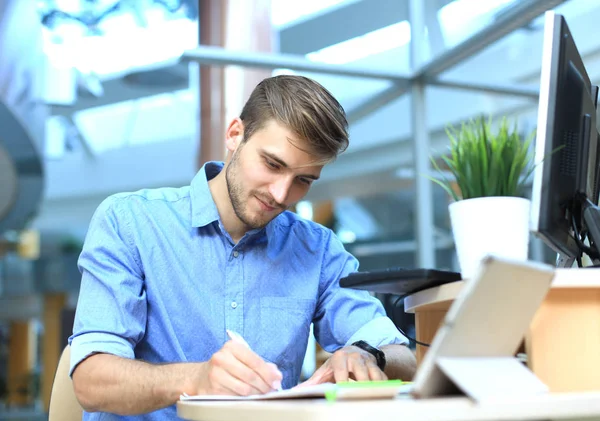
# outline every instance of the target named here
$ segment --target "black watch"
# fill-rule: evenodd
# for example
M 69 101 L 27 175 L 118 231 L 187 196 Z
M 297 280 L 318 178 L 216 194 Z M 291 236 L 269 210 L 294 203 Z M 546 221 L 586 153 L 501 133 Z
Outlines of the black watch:
M 381 371 L 384 371 L 386 363 L 386 358 L 384 352 L 377 348 L 370 345 L 366 342 L 361 340 L 352 343 L 352 345 L 360 348 L 370 353 L 376 358 L 377 364 Z

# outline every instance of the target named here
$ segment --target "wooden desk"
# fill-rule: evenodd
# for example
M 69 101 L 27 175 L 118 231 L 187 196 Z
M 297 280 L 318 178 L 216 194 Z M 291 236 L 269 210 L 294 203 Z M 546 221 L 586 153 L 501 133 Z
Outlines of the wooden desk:
M 476 404 L 467 398 L 463 397 L 420 400 L 405 399 L 387 400 L 352 401 L 329 403 L 323 400 L 249 401 L 226 402 L 222 401 L 204 402 L 178 402 L 177 407 L 178 416 L 186 420 L 209 421 L 335 421 L 397 420 L 408 421 L 481 421 L 574 420 L 583 418 L 600 420 L 600 393 L 596 392 L 570 394 L 557 394 L 517 400 Z
M 529 367 L 554 392 L 596 390 L 600 390 L 600 269 L 558 269 L 553 282 L 552 287 L 534 318 L 530 330 L 525 339 L 525 344 Z M 465 281 L 460 281 L 421 291 L 407 297 L 405 301 L 405 310 L 415 314 L 417 340 L 430 344 L 448 309 Z M 417 362 L 421 361 L 427 348 L 417 345 Z M 506 312 L 510 311 L 510 303 L 506 303 Z

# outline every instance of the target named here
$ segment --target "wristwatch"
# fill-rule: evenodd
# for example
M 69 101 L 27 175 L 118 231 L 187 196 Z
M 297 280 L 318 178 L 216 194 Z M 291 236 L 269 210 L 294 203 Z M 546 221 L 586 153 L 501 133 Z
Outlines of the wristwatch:
M 384 352 L 377 348 L 370 345 L 366 342 L 361 340 L 352 343 L 352 345 L 360 348 L 370 353 L 376 358 L 377 364 L 381 371 L 384 371 L 386 363 L 386 358 Z

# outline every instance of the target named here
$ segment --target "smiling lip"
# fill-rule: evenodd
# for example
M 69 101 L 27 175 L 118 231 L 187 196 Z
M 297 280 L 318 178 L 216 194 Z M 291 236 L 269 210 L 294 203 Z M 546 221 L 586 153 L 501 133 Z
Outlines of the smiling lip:
M 275 207 L 270 206 L 257 197 L 256 197 L 260 204 L 262 209 L 269 212 L 275 210 Z

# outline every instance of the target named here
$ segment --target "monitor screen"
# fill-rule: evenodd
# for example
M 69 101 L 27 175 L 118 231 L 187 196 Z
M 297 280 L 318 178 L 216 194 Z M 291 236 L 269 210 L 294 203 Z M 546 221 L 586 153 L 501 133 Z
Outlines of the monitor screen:
M 564 17 L 553 12 L 546 12 L 545 25 L 535 159 L 537 165 L 534 175 L 532 198 L 532 231 L 564 258 L 576 259 L 582 255 L 581 234 L 586 230 L 582 225 L 582 198 L 587 198 L 594 203 L 598 202 L 597 172 L 598 168 L 598 136 L 596 111 L 598 88 L 592 85 L 576 45 Z

